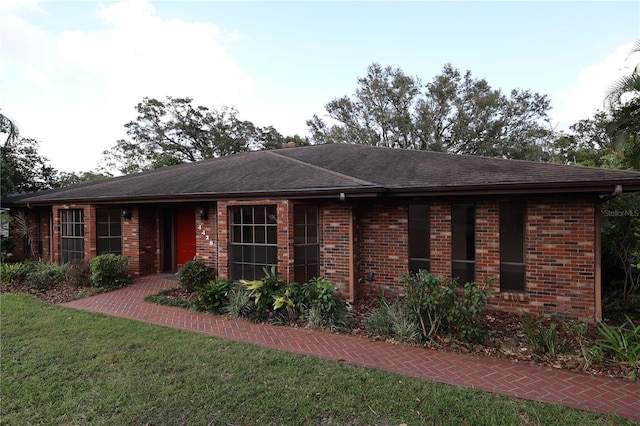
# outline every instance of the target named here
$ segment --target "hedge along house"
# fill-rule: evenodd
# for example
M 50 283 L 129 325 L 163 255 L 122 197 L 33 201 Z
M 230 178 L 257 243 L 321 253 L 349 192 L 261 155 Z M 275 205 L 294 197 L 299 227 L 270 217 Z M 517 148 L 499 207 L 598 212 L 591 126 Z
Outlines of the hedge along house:
M 318 275 L 328 278 L 350 301 L 368 292 L 402 293 L 401 275 L 424 268 L 434 274 L 457 277 L 460 282 L 486 282 L 492 292 L 488 307 L 509 311 L 525 310 L 536 315 L 564 315 L 592 322 L 601 318 L 600 287 L 600 203 L 624 191 L 640 191 L 640 172 L 633 172 L 343 144 L 322 145 L 243 153 L 8 199 L 10 207 L 27 210 L 38 257 L 55 263 L 90 258 L 106 252 L 125 255 L 135 276 L 176 271 L 189 259 L 203 259 L 221 278 L 254 279 L 262 277 L 264 267 L 275 266 L 282 280 L 304 282 Z

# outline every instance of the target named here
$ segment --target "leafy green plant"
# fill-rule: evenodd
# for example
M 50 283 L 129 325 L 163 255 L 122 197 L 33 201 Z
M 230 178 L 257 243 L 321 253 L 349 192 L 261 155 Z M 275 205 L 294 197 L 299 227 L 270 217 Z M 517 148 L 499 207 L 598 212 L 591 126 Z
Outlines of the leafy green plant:
M 569 348 L 562 340 L 558 332 L 558 323 L 547 321 L 540 319 L 533 319 L 529 314 L 522 314 L 521 321 L 525 334 L 531 346 L 532 351 L 537 354 L 542 355 L 547 354 L 554 360 L 559 353 L 566 352 Z
M 271 269 L 263 268 L 265 275 L 261 280 L 240 280 L 240 283 L 249 291 L 250 295 L 254 298 L 254 302 L 259 311 L 265 314 L 271 310 L 275 298 L 282 296 L 284 294 L 286 286 L 284 282 L 278 278 L 275 265 L 270 268 Z
M 473 282 L 469 282 L 464 285 L 462 291 L 454 302 L 453 306 L 449 312 L 447 318 L 450 331 L 457 333 L 460 339 L 466 342 L 480 342 L 486 339 L 488 333 L 482 327 L 476 320 L 484 313 L 487 300 L 490 295 L 490 291 L 480 287 Z
M 227 304 L 222 307 L 222 312 L 226 315 L 232 318 L 248 318 L 254 306 L 250 292 L 242 286 L 235 286 L 230 289 L 227 296 Z
M 335 288 L 329 279 L 321 277 L 316 277 L 306 284 L 307 288 L 309 309 L 307 313 L 309 326 L 313 328 L 325 328 L 333 331 L 344 330 L 348 324 L 348 311 L 346 301 L 341 297 L 335 294 Z
M 405 304 L 400 299 L 390 302 L 384 296 L 380 301 L 380 306 L 375 311 L 365 318 L 365 326 L 369 337 L 376 338 L 395 338 L 399 343 L 410 344 L 415 344 L 420 340 L 421 334 L 419 325 L 407 314 Z
M 635 325 L 631 319 L 627 316 L 627 320 L 621 327 L 612 327 L 601 321 L 597 326 L 600 336 L 599 346 L 603 352 L 612 355 L 615 360 L 628 363 L 634 367 L 631 378 L 634 382 L 637 378 L 637 369 L 640 365 L 640 325 Z
M 456 335 L 462 340 L 468 342 L 481 341 L 487 334 L 476 320 L 484 311 L 490 292 L 480 287 L 474 282 L 466 283 L 460 290 L 456 281 L 449 278 L 433 275 L 426 271 L 422 270 L 417 273 L 403 276 L 404 290 L 407 313 L 412 321 L 419 325 L 423 336 L 429 339 L 446 334 Z
M 4 263 L 0 264 L 0 283 L 3 285 L 8 285 L 17 283 L 21 282 L 25 280 L 29 272 L 31 263 L 18 262 L 20 263 Z
M 219 278 L 215 278 L 207 283 L 204 287 L 197 291 L 196 296 L 196 303 L 199 309 L 203 309 L 215 313 L 220 312 L 222 307 L 226 302 L 229 290 L 231 289 L 232 283 L 231 281 Z
M 83 259 L 74 259 L 66 264 L 65 274 L 67 282 L 74 287 L 91 287 L 91 267 L 89 262 Z
M 103 254 L 91 259 L 89 263 L 91 271 L 91 281 L 93 286 L 106 289 L 123 287 L 129 284 L 131 280 L 130 272 L 128 268 L 128 258 L 122 255 L 110 254 Z
M 195 292 L 207 285 L 212 278 L 213 269 L 207 266 L 203 260 L 197 259 L 199 260 L 189 260 L 182 266 L 178 272 L 178 279 L 183 288 L 189 292 Z
M 273 308 L 275 310 L 285 307 L 290 318 L 294 315 L 294 310 L 295 304 L 293 300 L 290 296 L 290 292 L 288 288 L 283 295 L 275 297 Z
M 65 265 L 60 265 L 38 261 L 34 262 L 30 262 L 30 264 L 26 278 L 26 282 L 42 290 L 50 289 L 65 280 Z

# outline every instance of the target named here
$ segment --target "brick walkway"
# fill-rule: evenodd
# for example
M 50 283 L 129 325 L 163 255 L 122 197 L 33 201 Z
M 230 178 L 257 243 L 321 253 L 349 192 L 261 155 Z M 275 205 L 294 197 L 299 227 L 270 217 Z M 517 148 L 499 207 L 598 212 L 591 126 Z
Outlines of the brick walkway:
M 193 331 L 295 353 L 309 355 L 431 380 L 447 384 L 467 387 L 529 400 L 560 404 L 584 410 L 615 414 L 622 417 L 640 420 L 640 383 L 517 363 L 506 360 L 485 358 L 371 341 L 366 338 L 297 328 L 259 324 L 236 320 L 145 302 L 144 297 L 166 288 L 177 286 L 177 282 L 167 275 L 156 275 L 137 279 L 134 285 L 123 289 L 70 302 L 64 306 Z

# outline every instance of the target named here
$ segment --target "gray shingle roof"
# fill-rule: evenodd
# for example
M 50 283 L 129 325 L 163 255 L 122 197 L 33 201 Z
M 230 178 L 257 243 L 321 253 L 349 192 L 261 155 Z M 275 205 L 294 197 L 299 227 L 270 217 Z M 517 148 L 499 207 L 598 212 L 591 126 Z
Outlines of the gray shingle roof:
M 613 170 L 430 152 L 345 144 L 329 144 L 268 151 L 250 152 L 175 166 L 32 194 L 13 200 L 19 203 L 47 204 L 65 202 L 108 202 L 205 199 L 266 196 L 313 197 L 336 195 L 342 192 L 353 195 L 396 194 L 414 193 L 435 195 L 473 193 L 524 193 L 575 192 L 599 194 L 612 192 L 615 185 L 622 185 L 624 190 L 640 191 L 640 172 Z

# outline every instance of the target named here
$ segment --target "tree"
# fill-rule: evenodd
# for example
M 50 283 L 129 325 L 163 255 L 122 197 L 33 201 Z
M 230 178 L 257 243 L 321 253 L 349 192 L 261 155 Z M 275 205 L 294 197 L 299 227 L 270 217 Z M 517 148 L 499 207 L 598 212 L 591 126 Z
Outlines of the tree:
M 633 66 L 630 74 L 622 77 L 612 83 L 605 97 L 605 107 L 612 109 L 625 103 L 625 99 L 635 99 L 640 93 L 640 63 Z M 640 54 L 640 40 L 637 40 L 628 55 L 628 58 L 632 58 L 636 56 L 636 54 Z
M 16 137 L 7 140 L 0 149 L 1 173 L 0 179 L 1 181 L 0 190 L 3 195 L 32 192 L 45 189 L 50 189 L 57 186 L 57 171 L 49 164 L 49 160 L 38 153 L 39 145 L 37 140 L 29 138 Z
M 329 117 L 340 124 L 329 126 L 316 115 L 306 122 L 316 143 L 325 143 L 332 142 L 365 144 L 399 148 L 412 148 L 414 137 L 414 125 L 411 115 L 421 83 L 416 78 L 408 76 L 399 68 L 385 67 L 373 62 L 368 68 L 366 77 L 358 79 L 358 86 L 353 99 L 346 96 L 332 100 L 325 107 Z
M 286 140 L 273 126 L 261 128 L 246 120 L 241 120 L 236 109 L 229 107 L 223 107 L 219 109 L 192 105 L 192 98 L 177 98 L 167 97 L 165 102 L 145 97 L 136 107 L 139 117 L 125 125 L 128 134 L 133 141 L 119 140 L 114 147 L 103 152 L 101 171 L 116 170 L 124 175 L 160 167 L 228 155 L 249 150 L 280 148 Z
M 74 172 L 59 172 L 55 187 L 64 187 L 72 185 L 106 179 L 113 176 L 110 174 L 105 174 L 100 172 L 88 171 L 76 173 Z
M 176 98 L 168 97 L 166 102 L 145 98 L 137 106 L 138 115 L 137 119 L 125 125 L 127 132 L 146 154 L 150 154 L 151 162 L 164 153 L 184 162 L 192 162 L 254 149 L 258 146 L 259 130 L 251 122 L 239 120 L 236 109 L 225 107 L 218 110 L 200 106 L 193 106 L 191 98 Z
M 7 139 L 5 140 L 5 144 L 10 141 L 19 137 L 19 130 L 15 122 L 0 112 L 0 133 L 7 134 Z
M 463 74 L 449 64 L 445 65 L 441 74 L 435 77 L 433 81 L 423 86 L 419 78 L 408 76 L 399 68 L 383 67 L 375 63 L 368 68 L 366 77 L 358 79 L 358 87 L 353 97 L 344 96 L 333 100 L 325 106 L 328 116 L 337 124 L 329 125 L 315 114 L 307 123 L 315 143 L 335 142 L 368 144 L 388 147 L 418 149 L 477 155 L 536 160 L 546 160 L 550 159 L 549 148 L 553 132 L 548 121 L 549 99 L 544 95 L 525 90 L 512 90 L 508 96 L 490 86 L 485 79 L 475 79 L 469 70 Z

